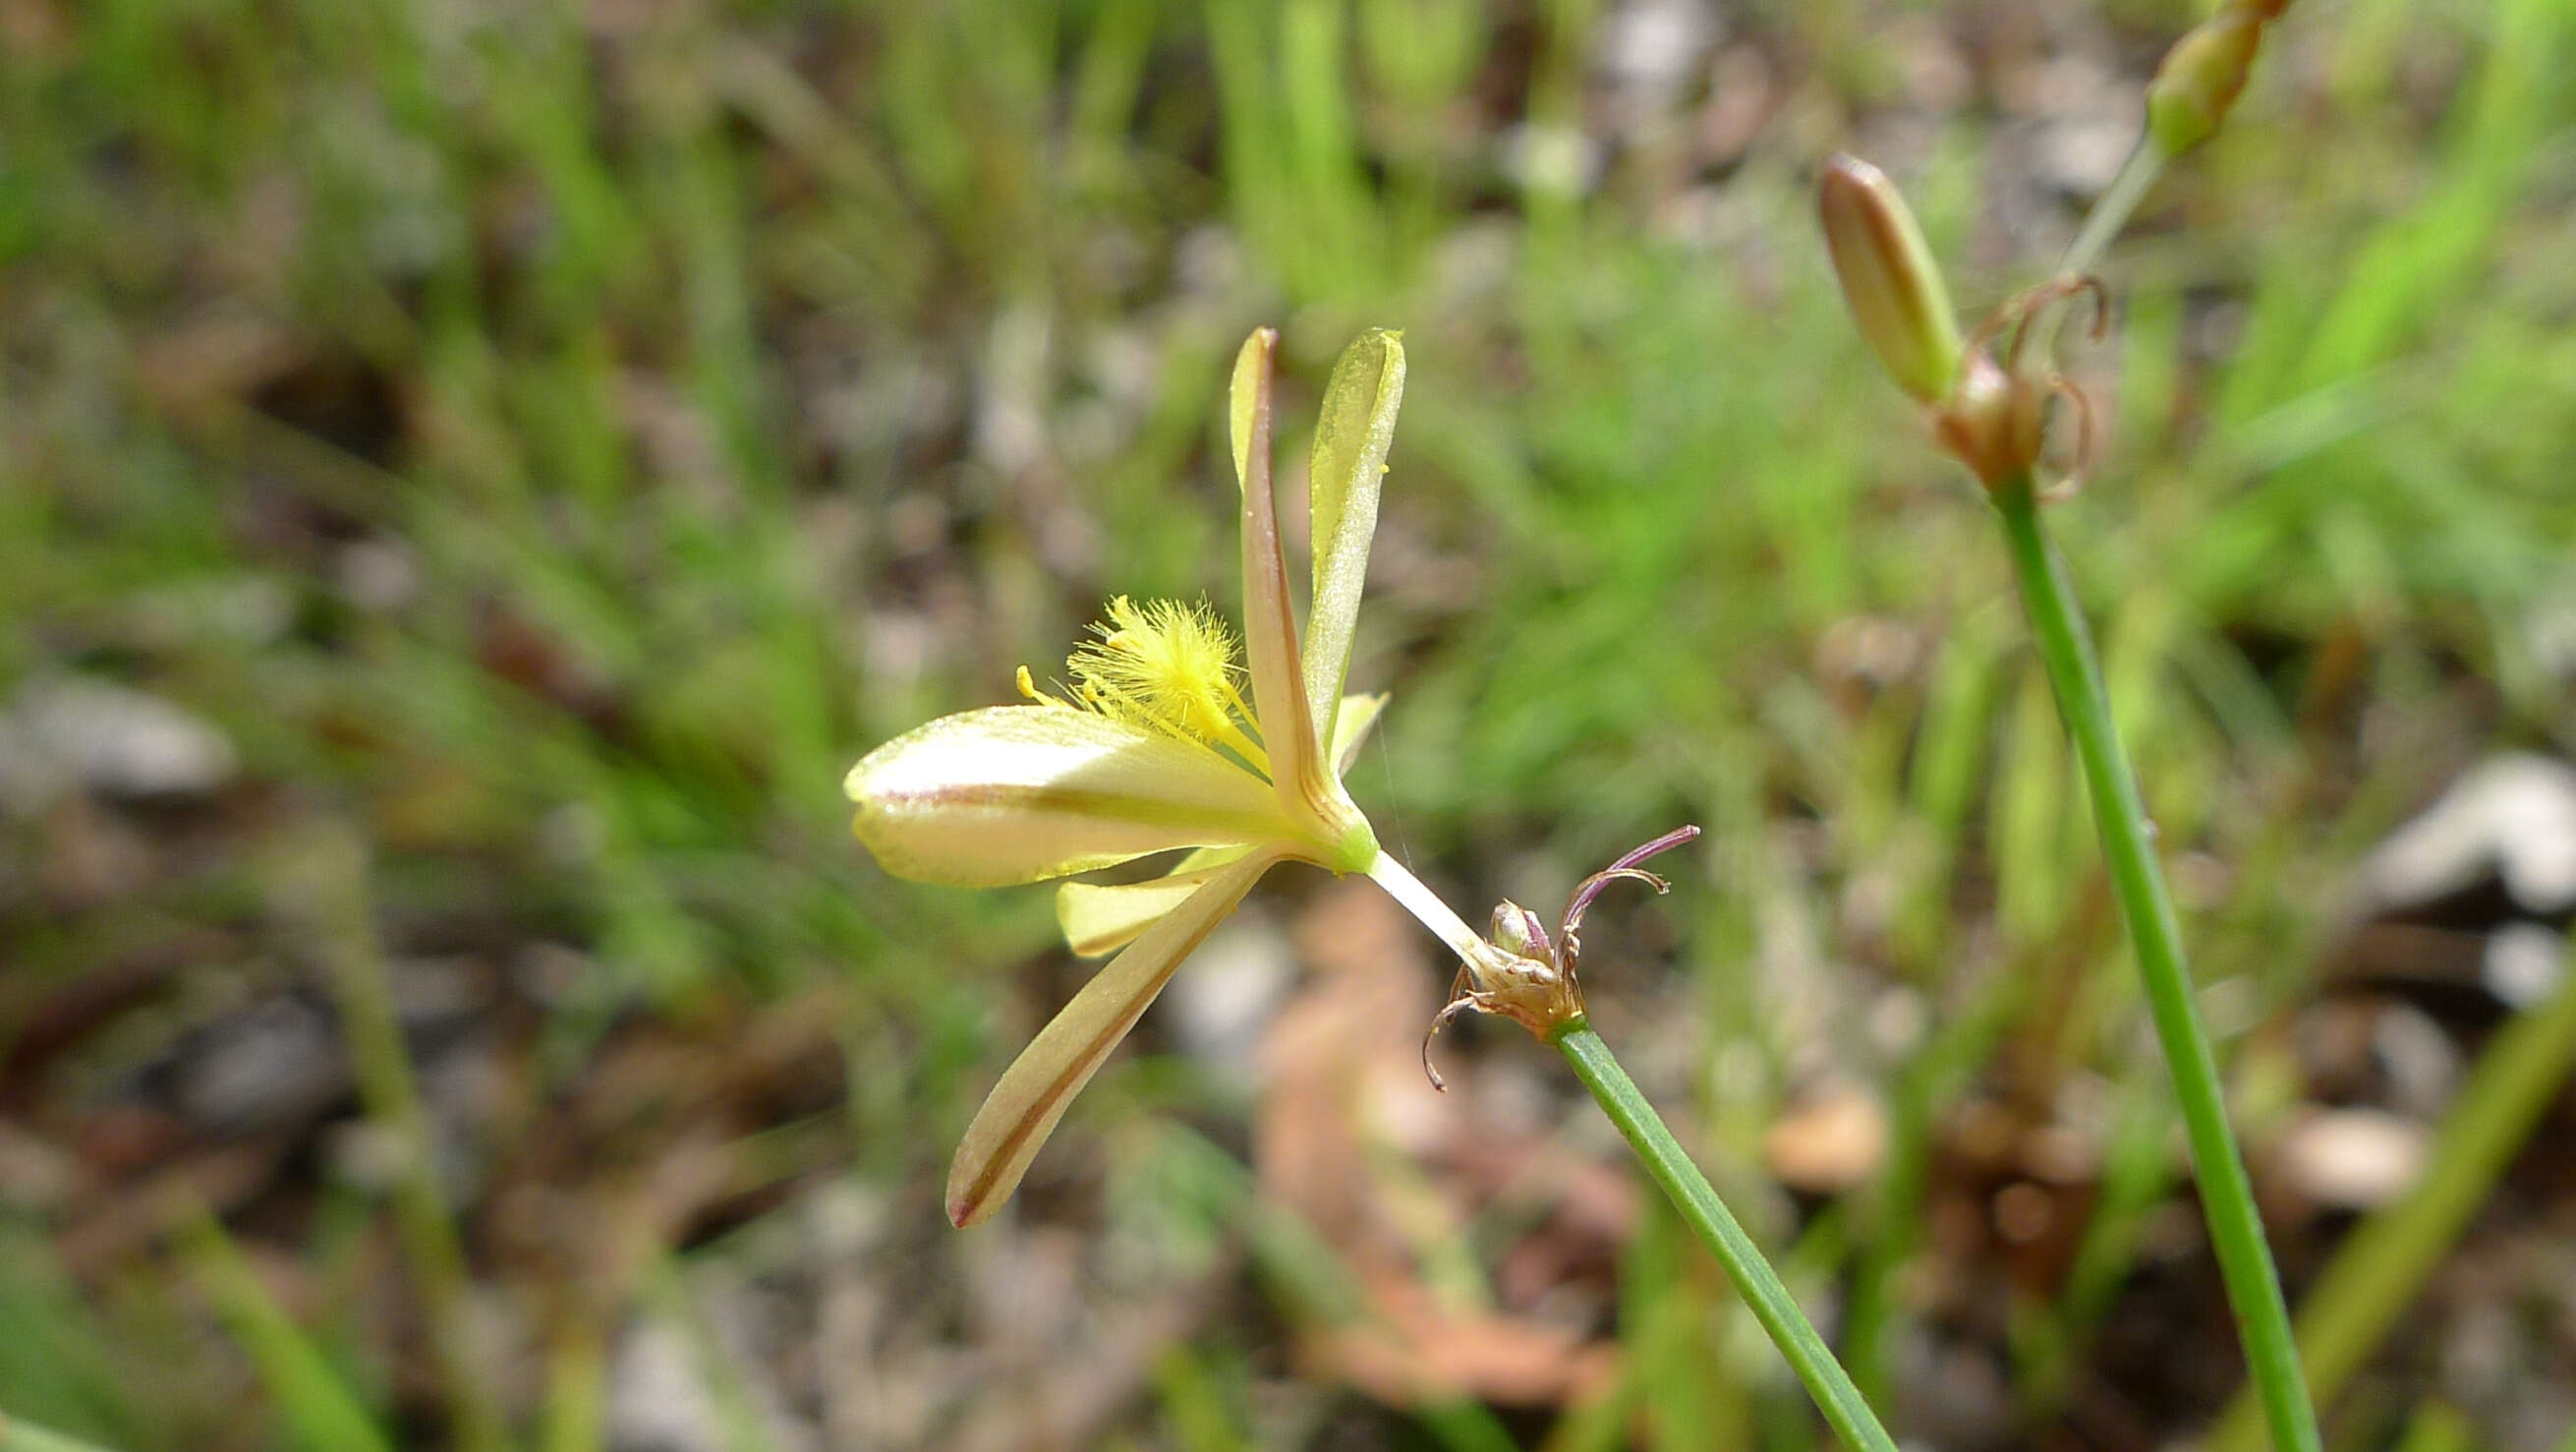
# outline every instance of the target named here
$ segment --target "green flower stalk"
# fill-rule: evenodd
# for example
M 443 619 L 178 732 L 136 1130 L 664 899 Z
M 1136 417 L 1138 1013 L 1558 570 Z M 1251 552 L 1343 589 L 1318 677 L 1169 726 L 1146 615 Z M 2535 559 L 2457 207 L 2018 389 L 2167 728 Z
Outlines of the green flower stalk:
M 2084 426 L 2075 473 L 2080 477 L 2092 442 L 2085 397 L 2025 344 L 2033 318 L 2051 302 L 2083 291 L 2093 294 L 2097 332 L 2105 314 L 2099 282 L 2066 276 L 2012 300 L 1962 347 L 1945 393 L 1927 397 L 1915 351 L 1931 346 L 1939 331 L 1929 322 L 1914 323 L 1891 359 L 1888 278 L 1903 276 L 1909 296 L 1942 297 L 1937 267 L 1921 251 L 1900 197 L 1862 164 L 1839 158 L 1825 172 L 1820 206 L 1830 251 L 1855 319 L 1900 386 L 1925 406 L 1931 440 L 1978 476 L 1998 514 L 2031 629 L 2060 714 L 2081 762 L 2113 889 L 2133 945 L 2155 1028 L 2172 1076 L 2213 1245 L 2259 1399 L 2280 1452 L 2316 1452 L 2320 1441 L 2283 1298 L 2207 1037 L 2198 1019 L 2181 936 L 2132 767 L 2118 737 L 2075 593 L 2040 528 L 2034 474 L 2041 457 L 2046 407 L 2060 396 L 2075 406 Z M 2239 5 L 2246 19 L 2203 28 L 2176 49 L 2156 87 L 2168 117 L 2216 119 L 2236 92 L 2263 15 Z M 2146 146 L 2166 147 L 2170 138 L 2151 134 Z

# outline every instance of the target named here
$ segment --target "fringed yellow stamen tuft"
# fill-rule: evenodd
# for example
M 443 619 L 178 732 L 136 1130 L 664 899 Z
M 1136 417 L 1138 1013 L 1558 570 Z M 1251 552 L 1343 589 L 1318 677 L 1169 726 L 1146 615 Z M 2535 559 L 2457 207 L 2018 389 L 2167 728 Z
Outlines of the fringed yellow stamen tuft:
M 1098 638 L 1082 645 L 1067 660 L 1078 702 L 1099 712 L 1184 739 L 1228 747 L 1264 771 L 1267 760 L 1240 724 L 1252 715 L 1241 694 L 1237 639 L 1209 607 L 1164 600 L 1137 603 L 1122 595 L 1108 602 L 1106 620 L 1090 627 Z

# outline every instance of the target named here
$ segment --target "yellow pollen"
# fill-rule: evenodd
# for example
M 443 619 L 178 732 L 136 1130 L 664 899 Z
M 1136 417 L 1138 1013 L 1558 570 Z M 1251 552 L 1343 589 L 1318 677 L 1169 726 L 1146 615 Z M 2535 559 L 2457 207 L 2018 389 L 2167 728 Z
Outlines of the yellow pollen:
M 1063 706 L 1067 704 L 1056 697 L 1040 690 L 1035 685 L 1030 671 L 1024 663 L 1016 669 L 1016 686 L 1021 695 L 1033 704 Z
M 1208 606 L 1160 600 L 1138 603 L 1121 595 L 1108 602 L 1107 619 L 1090 627 L 1097 639 L 1083 643 L 1067 660 L 1078 702 L 1101 713 L 1195 742 L 1226 745 L 1262 771 L 1267 761 L 1239 723 L 1251 714 L 1240 693 L 1236 638 Z

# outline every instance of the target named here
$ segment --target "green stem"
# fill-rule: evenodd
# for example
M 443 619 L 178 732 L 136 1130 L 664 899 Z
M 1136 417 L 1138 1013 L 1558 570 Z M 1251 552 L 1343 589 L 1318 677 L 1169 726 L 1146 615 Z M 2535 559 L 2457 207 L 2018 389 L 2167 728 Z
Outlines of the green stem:
M 1601 1039 L 1578 1015 L 1549 1036 L 1680 1212 L 1719 1261 L 1728 1278 L 1805 1385 L 1827 1422 L 1853 1452 L 1896 1452 L 1896 1446 L 1846 1372 L 1763 1256 Z M 1467 962 L 1478 961 L 1484 940 L 1390 854 L 1381 853 L 1368 874 Z
M 2576 956 L 2551 1001 L 2519 1014 L 2494 1037 L 2432 1138 L 2433 1152 L 2421 1178 L 2407 1195 L 2371 1215 L 2347 1239 L 2302 1301 L 2297 1322 L 2305 1366 L 2316 1390 L 2330 1399 L 2372 1355 L 2448 1254 L 2576 1066 Z M 2208 1445 L 2214 1452 L 2248 1452 L 2258 1446 L 2252 1410 L 2239 1400 L 2222 1419 Z M 2576 1452 L 2576 1429 L 2571 1429 L 2567 1452 Z
M 1822 1414 L 1846 1446 L 1858 1452 L 1895 1452 L 1895 1445 L 1834 1355 L 1763 1256 L 1598 1035 L 1580 1018 L 1556 1032 L 1552 1040 L 1637 1154 L 1647 1170 L 1714 1255 L 1742 1298 L 1803 1382 Z
M 103 1452 L 95 1445 L 0 1414 L 0 1452 Z
M 2060 274 L 2088 274 L 2112 239 L 2122 230 L 2172 157 L 2151 135 L 2142 135 L 2108 189 L 2098 198 L 2073 243 L 2061 259 L 2057 269 Z
M 394 1002 L 390 974 L 375 925 L 364 844 L 351 833 L 335 828 L 322 830 L 306 847 L 286 878 L 300 894 L 310 941 L 329 971 L 361 1103 L 372 1120 L 393 1131 L 403 1151 L 402 1168 L 390 1187 L 395 1226 L 415 1276 L 451 1422 L 448 1435 L 466 1452 L 507 1452 L 510 1443 L 505 1420 L 482 1365 L 470 1314 L 471 1282 L 462 1242 L 438 1181 L 435 1144 Z
M 2086 629 L 2069 584 L 2042 534 L 2027 477 L 1993 490 L 2037 649 L 2084 774 L 2113 888 L 2131 937 L 2156 1031 L 2173 1079 L 2210 1235 L 2254 1386 L 2279 1452 L 2317 1452 L 2321 1444 L 2315 1413 L 2306 1392 L 2285 1303 L 2244 1164 L 2228 1123 L 2217 1067 L 2197 1015 L 2176 917 L 2151 840 L 2151 828 L 2104 694 Z

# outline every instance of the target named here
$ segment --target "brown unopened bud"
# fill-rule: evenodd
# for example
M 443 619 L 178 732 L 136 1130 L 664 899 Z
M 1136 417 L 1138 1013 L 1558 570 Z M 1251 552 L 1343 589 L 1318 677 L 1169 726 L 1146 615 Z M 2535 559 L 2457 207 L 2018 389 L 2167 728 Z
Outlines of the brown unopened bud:
M 2179 154 L 2202 142 L 2218 128 L 2244 87 L 2267 17 L 2260 6 L 2228 6 L 2190 31 L 2169 50 L 2147 90 L 2147 133 L 2168 156 Z
M 1517 957 L 1552 962 L 1556 961 L 1556 950 L 1536 914 L 1506 899 L 1494 909 L 1489 939 L 1495 945 Z
M 2018 481 L 2027 481 L 2043 447 L 2047 402 L 2053 387 L 2048 380 L 2006 370 L 1980 350 L 1971 350 L 1953 394 L 1929 415 L 1938 446 L 1968 467 L 1990 490 Z
M 1897 384 L 1920 402 L 1933 403 L 1948 394 L 1960 364 L 1961 342 L 1940 271 L 1908 207 L 1881 171 L 1865 162 L 1839 154 L 1826 167 L 1819 185 L 1819 212 L 1827 244 L 1847 305 L 1861 331 Z

